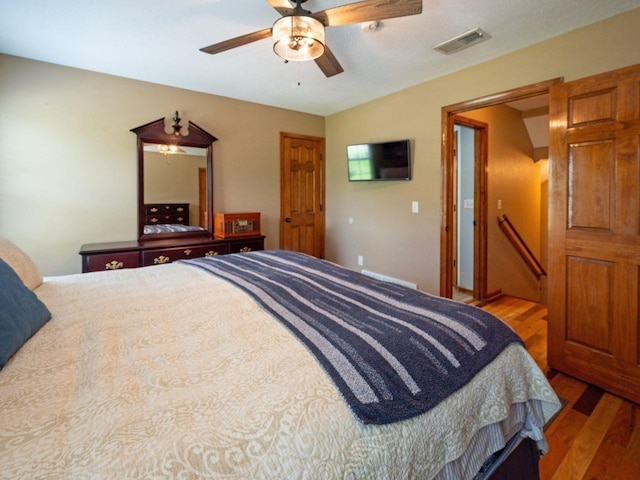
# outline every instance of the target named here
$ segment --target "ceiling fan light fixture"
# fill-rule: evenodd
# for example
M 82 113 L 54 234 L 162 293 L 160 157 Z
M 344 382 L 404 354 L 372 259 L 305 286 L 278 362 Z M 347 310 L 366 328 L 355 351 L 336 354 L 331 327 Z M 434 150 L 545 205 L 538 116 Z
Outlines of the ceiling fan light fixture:
M 275 53 L 283 59 L 291 61 L 306 61 L 315 59 L 324 54 L 325 48 L 325 36 L 324 25 L 319 21 L 314 18 L 302 15 L 293 15 L 280 18 L 274 24 L 272 28 L 273 48 Z

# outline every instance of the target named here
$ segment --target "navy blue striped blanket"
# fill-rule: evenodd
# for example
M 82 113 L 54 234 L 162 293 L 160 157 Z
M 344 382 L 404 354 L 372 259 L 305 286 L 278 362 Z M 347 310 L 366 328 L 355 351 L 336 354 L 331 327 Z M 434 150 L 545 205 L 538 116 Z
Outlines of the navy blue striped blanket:
M 428 411 L 468 382 L 509 344 L 522 341 L 507 325 L 481 309 L 375 279 L 307 255 L 288 251 L 269 250 L 188 260 L 183 262 L 200 268 L 232 283 L 245 291 L 285 326 L 304 344 L 326 371 L 357 418 L 365 424 L 385 424 L 408 419 Z

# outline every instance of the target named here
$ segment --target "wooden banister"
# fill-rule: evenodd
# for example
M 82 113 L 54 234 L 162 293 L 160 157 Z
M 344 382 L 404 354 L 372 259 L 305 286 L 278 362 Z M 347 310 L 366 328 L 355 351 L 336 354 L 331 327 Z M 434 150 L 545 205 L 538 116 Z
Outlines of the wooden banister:
M 521 257 L 535 276 L 540 279 L 542 275 L 546 276 L 546 272 L 540 263 L 524 241 L 508 218 L 506 214 L 503 214 L 503 219 L 498 218 L 498 223 L 501 229 L 505 234 Z

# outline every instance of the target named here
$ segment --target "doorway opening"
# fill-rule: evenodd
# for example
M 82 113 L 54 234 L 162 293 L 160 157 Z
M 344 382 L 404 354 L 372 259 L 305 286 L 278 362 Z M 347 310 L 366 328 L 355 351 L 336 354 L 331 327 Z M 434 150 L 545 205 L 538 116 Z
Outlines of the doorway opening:
M 454 287 L 457 283 L 456 258 L 458 227 L 456 206 L 458 203 L 458 182 L 456 174 L 456 135 L 455 131 L 456 119 L 460 119 L 462 114 L 483 108 L 500 105 L 549 93 L 551 86 L 562 82 L 561 77 L 508 91 L 448 106 L 442 108 L 442 213 L 441 232 L 440 295 L 449 298 L 453 298 Z M 473 296 L 476 301 L 487 302 L 500 295 L 501 291 L 488 292 L 487 266 L 488 262 L 487 245 L 489 241 L 486 235 L 488 218 L 485 210 L 483 216 L 480 199 L 489 197 L 490 184 L 484 183 L 484 190 L 480 189 L 477 165 L 474 174 L 474 186 L 479 189 L 474 194 L 474 215 L 476 224 L 474 228 L 474 281 Z M 483 239 L 486 247 L 482 248 Z M 486 174 L 486 164 L 483 170 Z M 464 198 L 462 206 L 464 211 Z
M 488 124 L 455 114 L 453 118 L 454 142 L 453 180 L 456 193 L 453 204 L 454 216 L 452 224 L 454 246 L 453 251 L 453 298 L 463 301 L 484 300 L 486 296 L 486 252 L 487 246 L 486 223 L 486 187 L 488 143 Z

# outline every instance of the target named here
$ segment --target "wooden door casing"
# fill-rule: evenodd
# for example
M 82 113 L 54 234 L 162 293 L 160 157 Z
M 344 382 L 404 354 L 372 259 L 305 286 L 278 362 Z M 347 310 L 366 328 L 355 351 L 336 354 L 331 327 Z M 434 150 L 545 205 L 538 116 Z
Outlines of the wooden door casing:
M 441 199 L 442 211 L 440 232 L 440 295 L 447 298 L 452 298 L 453 280 L 453 243 L 452 234 L 453 230 L 451 226 L 453 222 L 453 199 L 455 191 L 455 184 L 453 180 L 453 134 L 454 116 L 466 112 L 548 93 L 551 86 L 562 82 L 561 77 L 533 84 L 471 100 L 443 107 L 441 120 L 442 138 L 441 150 L 442 154 L 442 178 Z M 498 292 L 488 292 L 487 296 L 489 300 Z
M 286 133 L 281 133 L 281 208 L 280 231 L 280 248 L 302 252 L 320 258 L 324 258 L 324 226 L 325 222 L 324 207 L 324 138 Z
M 198 223 L 200 227 L 205 228 L 205 229 L 210 227 L 207 224 L 207 184 L 206 168 L 199 168 L 198 171 L 199 199 L 199 209 L 198 213 L 199 217 Z
M 488 153 L 488 124 L 477 120 L 459 115 L 454 115 L 452 118 L 454 125 L 464 126 L 474 130 L 474 165 L 473 182 L 474 196 L 473 223 L 474 227 L 473 250 L 473 298 L 480 301 L 484 301 L 499 294 L 499 292 L 489 293 L 487 287 L 488 281 L 487 272 L 488 250 L 487 197 Z M 455 186 L 456 192 L 458 187 L 456 182 Z M 455 229 L 460 229 L 458 224 Z M 461 205 L 457 205 L 458 210 Z
M 640 65 L 551 87 L 550 112 L 549 304 L 548 362 L 551 367 L 596 385 L 635 402 L 640 402 L 640 185 Z

